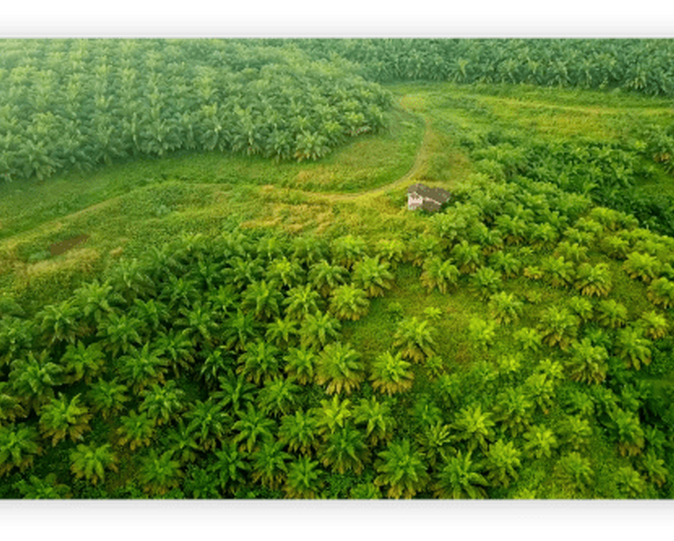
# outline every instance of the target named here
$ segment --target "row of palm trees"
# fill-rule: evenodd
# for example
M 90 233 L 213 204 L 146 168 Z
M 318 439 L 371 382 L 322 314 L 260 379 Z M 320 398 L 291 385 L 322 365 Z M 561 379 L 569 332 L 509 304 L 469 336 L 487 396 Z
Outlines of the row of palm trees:
M 0 174 L 4 179 L 45 178 L 64 170 L 89 168 L 121 158 L 143 155 L 162 156 L 177 149 L 222 150 L 284 159 L 317 160 L 349 137 L 381 128 L 391 97 L 380 87 L 361 78 L 343 62 L 316 62 L 295 48 L 271 48 L 249 41 L 207 40 L 199 44 L 189 40 L 39 40 L 29 43 L 14 40 L 0 42 L 0 67 L 7 76 L 0 78 L 0 91 L 6 98 L 0 112 Z

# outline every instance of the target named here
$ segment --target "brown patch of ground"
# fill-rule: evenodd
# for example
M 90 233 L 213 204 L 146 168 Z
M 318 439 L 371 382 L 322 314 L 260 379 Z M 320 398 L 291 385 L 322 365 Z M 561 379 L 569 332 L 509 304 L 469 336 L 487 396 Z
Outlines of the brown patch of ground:
M 87 234 L 82 234 L 77 236 L 51 245 L 49 249 L 52 256 L 54 256 L 62 254 L 76 246 L 87 241 L 91 237 Z

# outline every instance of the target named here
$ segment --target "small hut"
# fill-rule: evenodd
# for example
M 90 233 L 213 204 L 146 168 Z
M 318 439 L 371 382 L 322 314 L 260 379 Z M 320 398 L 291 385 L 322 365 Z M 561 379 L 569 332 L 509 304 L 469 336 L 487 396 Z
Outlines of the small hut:
M 448 191 L 441 188 L 432 188 L 418 183 L 410 186 L 407 191 L 408 199 L 408 210 L 415 210 L 419 208 L 431 212 L 436 212 L 450 199 L 451 195 Z

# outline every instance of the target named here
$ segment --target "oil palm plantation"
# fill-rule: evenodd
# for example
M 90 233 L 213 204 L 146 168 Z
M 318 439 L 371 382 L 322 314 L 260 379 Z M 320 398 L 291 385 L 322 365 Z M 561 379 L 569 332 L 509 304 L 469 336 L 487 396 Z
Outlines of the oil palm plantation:
M 322 260 L 312 266 L 308 276 L 310 282 L 313 286 L 324 298 L 328 297 L 335 288 L 345 283 L 348 272 L 345 268 L 340 265 L 332 265 L 328 261 Z
M 390 403 L 386 401 L 380 401 L 373 397 L 369 399 L 362 398 L 353 411 L 353 418 L 356 424 L 364 426 L 366 434 L 370 443 L 375 446 L 381 442 L 389 441 L 394 435 L 397 424 L 396 420 L 392 412 Z
M 525 452 L 536 458 L 550 458 L 552 452 L 556 447 L 558 443 L 553 431 L 543 425 L 534 425 L 524 435 L 526 441 L 524 445 Z
M 81 341 L 78 340 L 76 344 L 69 344 L 64 355 L 61 358 L 61 363 L 65 370 L 64 381 L 71 384 L 81 380 L 89 385 L 96 378 L 102 375 L 106 364 L 106 358 L 103 352 L 101 344 L 97 342 L 92 343 L 87 346 Z
M 147 412 L 150 419 L 154 419 L 158 426 L 169 423 L 176 418 L 181 413 L 184 408 L 184 402 L 185 392 L 178 387 L 175 380 L 170 380 L 164 385 L 153 384 L 150 389 L 146 389 L 139 394 L 142 399 L 139 408 L 139 412 Z
M 286 317 L 292 320 L 301 321 L 309 315 L 319 313 L 319 304 L 321 304 L 320 295 L 309 283 L 302 286 L 297 286 L 289 290 L 283 302 L 286 306 Z
M 244 375 L 247 380 L 258 385 L 280 375 L 280 363 L 279 359 L 280 353 L 279 349 L 266 342 L 258 339 L 256 342 L 249 344 L 245 351 L 238 359 L 239 365 L 236 372 Z

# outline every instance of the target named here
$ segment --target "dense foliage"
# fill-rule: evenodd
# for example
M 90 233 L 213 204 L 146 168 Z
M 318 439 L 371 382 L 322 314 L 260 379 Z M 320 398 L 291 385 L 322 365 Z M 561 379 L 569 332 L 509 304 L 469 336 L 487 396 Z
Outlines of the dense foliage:
M 294 47 L 269 48 L 242 41 L 214 40 L 0 40 L 0 178 L 7 180 L 35 177 L 42 179 L 64 169 L 88 169 L 100 163 L 141 155 L 162 156 L 173 150 L 224 150 L 284 159 L 311 160 L 324 156 L 348 137 L 380 128 L 390 97 L 378 85 L 364 81 L 345 61 L 314 61 Z

